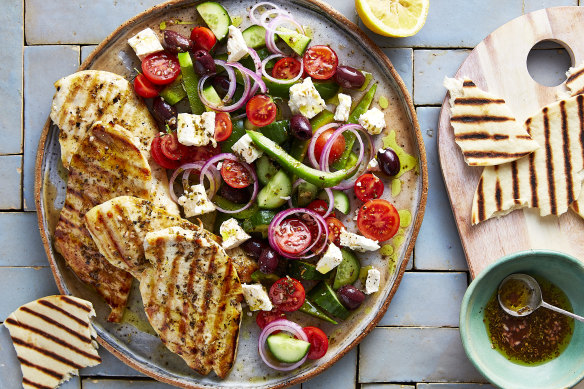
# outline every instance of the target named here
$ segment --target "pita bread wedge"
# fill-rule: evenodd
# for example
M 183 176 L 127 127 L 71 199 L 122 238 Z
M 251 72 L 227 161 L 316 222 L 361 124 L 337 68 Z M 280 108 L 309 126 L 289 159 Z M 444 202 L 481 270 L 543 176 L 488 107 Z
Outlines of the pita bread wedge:
M 4 323 L 10 333 L 20 363 L 23 376 L 23 385 L 24 389 L 55 388 L 69 379 L 73 375 L 77 375 L 79 369 L 100 364 L 101 359 L 97 351 L 96 333 L 90 322 L 90 318 L 96 315 L 90 302 L 71 296 L 56 295 L 45 297 L 22 306 L 8 316 Z
M 450 78 L 446 78 L 444 82 L 445 87 L 450 91 L 451 122 L 454 132 L 455 141 L 460 148 L 467 164 L 471 166 L 489 166 L 498 165 L 516 160 L 529 154 L 539 148 L 539 144 L 529 135 L 522 124 L 516 121 L 510 109 L 503 99 L 497 97 L 480 89 L 469 79 L 459 80 Z
M 558 216 L 566 212 L 570 204 L 581 194 L 584 177 L 584 94 L 556 102 L 542 108 L 540 112 L 528 119 L 525 124 L 529 134 L 543 146 L 527 157 L 499 166 L 486 167 L 480 179 L 474 196 L 472 208 L 472 221 L 473 225 L 495 216 L 502 216 L 516 209 L 524 207 L 538 208 L 541 216 L 554 215 Z

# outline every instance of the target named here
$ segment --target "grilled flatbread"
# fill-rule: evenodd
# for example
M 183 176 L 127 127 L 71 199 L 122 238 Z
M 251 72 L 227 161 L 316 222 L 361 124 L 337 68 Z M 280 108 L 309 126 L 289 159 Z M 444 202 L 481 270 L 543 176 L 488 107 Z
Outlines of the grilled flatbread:
M 166 209 L 170 213 L 179 214 L 178 206 L 171 200 L 169 192 L 166 171 L 151 159 L 150 149 L 151 141 L 158 132 L 158 127 L 142 100 L 136 95 L 130 82 L 120 76 L 110 72 L 94 70 L 84 70 L 58 80 L 55 84 L 57 91 L 53 98 L 50 117 L 60 129 L 59 140 L 61 147 L 61 156 L 64 167 L 69 168 L 70 161 L 93 124 L 98 121 L 119 124 L 138 138 L 140 149 L 148 160 L 152 172 L 153 182 L 152 189 L 153 193 L 152 198 L 155 204 Z
M 121 196 L 108 201 L 93 208 L 85 215 L 85 224 L 101 254 L 113 265 L 132 274 L 135 278 L 140 278 L 141 274 L 149 264 L 144 255 L 143 243 L 147 233 L 173 226 L 206 234 L 207 238 L 220 242 L 220 238 L 195 224 L 167 212 L 163 209 L 155 206 L 150 201 L 130 196 Z M 249 257 L 239 248 L 226 251 L 233 263 L 242 282 L 251 282 L 251 273 L 258 269 L 258 263 Z
M 9 331 L 20 362 L 23 376 L 23 385 L 24 389 L 54 388 L 66 381 L 73 375 L 77 375 L 80 368 L 98 365 L 102 361 L 97 351 L 96 333 L 90 322 L 90 318 L 96 315 L 90 302 L 71 296 L 48 296 L 24 305 L 9 315 L 4 324 Z
M 504 100 L 480 89 L 469 79 L 461 80 L 446 78 L 444 84 L 450 90 L 451 121 L 454 131 L 454 137 L 455 141 L 461 149 L 466 163 L 471 166 L 487 166 L 498 165 L 516 160 L 529 154 L 539 148 L 539 144 L 529 135 L 521 123 L 517 122 Z
M 212 370 L 220 377 L 224 379 L 233 366 L 237 350 L 239 330 L 241 319 L 243 294 L 242 287 L 235 270 L 225 251 L 215 241 L 208 239 L 208 234 L 176 227 L 172 227 L 162 230 L 148 233 L 144 243 L 146 257 L 153 265 L 142 272 L 140 280 L 140 289 L 146 313 L 152 326 L 168 349 L 182 357 L 188 365 L 199 373 L 206 376 Z
M 121 318 L 126 305 L 132 279 L 130 274 L 111 265 L 100 253 L 85 225 L 83 218 L 90 209 L 106 200 L 123 195 L 132 195 L 146 199 L 150 199 L 151 172 L 146 160 L 138 147 L 138 140 L 130 133 L 120 126 L 111 124 L 103 125 L 99 122 L 94 124 L 72 158 L 70 164 L 70 171 L 65 202 L 55 232 L 55 246 L 65 259 L 67 263 L 82 281 L 94 287 L 112 308 L 108 321 L 118 322 Z
M 560 215 L 566 212 L 570 204 L 580 195 L 584 176 L 584 95 L 579 95 L 574 97 L 556 102 L 545 107 L 537 114 L 528 119 L 525 124 L 530 135 L 543 146 L 527 157 L 507 164 L 485 168 L 481 177 L 473 200 L 472 213 L 472 225 L 496 216 L 502 216 L 516 209 L 524 207 L 538 208 L 541 216 Z

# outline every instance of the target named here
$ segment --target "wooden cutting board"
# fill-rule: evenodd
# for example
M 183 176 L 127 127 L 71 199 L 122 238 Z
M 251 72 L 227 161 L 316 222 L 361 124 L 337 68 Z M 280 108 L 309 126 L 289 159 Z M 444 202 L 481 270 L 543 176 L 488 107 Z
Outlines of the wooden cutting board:
M 529 209 L 517 210 L 499 219 L 491 219 L 471 227 L 471 209 L 473 196 L 483 168 L 468 166 L 464 161 L 459 147 L 455 144 L 450 119 L 450 111 L 447 94 L 443 103 L 439 119 L 438 138 L 439 155 L 443 176 L 472 278 L 481 272 L 487 265 L 508 254 L 527 249 L 551 249 L 571 254 L 584 261 L 584 220 L 571 211 L 559 217 L 551 216 L 540 218 L 538 210 Z M 572 66 L 584 63 L 584 7 L 556 7 L 536 11 L 513 20 L 499 28 L 477 45 L 455 74 L 457 78 L 468 77 L 474 81 L 478 87 L 505 99 L 519 121 L 523 121 L 537 112 L 542 107 L 558 99 L 558 93 L 568 92 L 564 83 L 556 87 L 546 87 L 533 80 L 527 69 L 527 57 L 533 46 L 543 40 L 552 40 L 562 44 L 572 56 Z

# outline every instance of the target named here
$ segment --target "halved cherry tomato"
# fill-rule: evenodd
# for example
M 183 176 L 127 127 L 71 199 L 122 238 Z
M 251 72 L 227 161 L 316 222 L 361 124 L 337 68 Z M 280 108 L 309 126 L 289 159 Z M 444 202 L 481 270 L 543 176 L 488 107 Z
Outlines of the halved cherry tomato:
M 176 161 L 180 161 L 183 155 L 183 150 L 184 146 L 181 145 L 178 141 L 177 134 L 173 132 L 160 137 L 161 142 L 160 147 L 162 154 L 167 158 Z
M 331 164 L 338 160 L 342 155 L 345 149 L 346 145 L 344 136 L 341 135 L 337 137 L 332 145 L 331 150 L 329 154 L 329 164 Z M 321 155 L 323 151 L 325 144 L 335 131 L 334 129 L 330 129 L 325 131 L 320 135 L 316 141 L 314 149 L 314 153 L 317 160 L 320 164 Z
M 274 235 L 275 241 L 279 248 L 284 252 L 290 254 L 298 254 L 307 248 L 310 244 L 312 240 L 310 231 L 306 224 L 300 220 L 295 218 L 287 219 L 281 222 L 278 229 L 276 230 Z
M 322 80 L 329 79 L 335 74 L 338 64 L 338 58 L 335 52 L 329 46 L 317 45 L 309 48 L 305 53 L 303 57 L 304 67 L 306 73 L 315 79 Z
M 379 241 L 385 241 L 393 237 L 398 231 L 400 224 L 400 220 L 399 213 L 393 205 L 387 201 L 382 199 L 375 199 L 367 202 L 359 209 L 358 214 L 357 225 L 359 230 L 365 237 Z
M 214 137 L 217 142 L 224 141 L 229 138 L 232 133 L 232 122 L 229 114 L 225 112 L 217 112 L 215 118 L 215 132 Z
M 212 157 L 221 153 L 221 147 L 214 147 L 210 145 L 205 146 L 195 146 L 185 147 L 186 151 L 183 157 L 182 162 L 190 162 L 207 161 Z
M 140 73 L 135 77 L 134 82 L 134 87 L 136 94 L 144 98 L 152 98 L 158 96 L 159 92 L 159 87 L 151 82 L 144 74 Z
M 225 182 L 230 186 L 234 188 L 245 188 L 252 184 L 252 178 L 250 174 L 242 164 L 236 161 L 226 159 L 222 163 L 221 171 L 221 175 Z
M 368 173 L 361 176 L 357 179 L 354 185 L 354 191 L 356 196 L 362 201 L 366 201 L 378 198 L 383 194 L 384 190 L 384 184 L 379 178 L 372 174 Z
M 340 233 L 341 229 L 345 228 L 344 224 L 338 219 L 334 217 L 327 217 L 325 220 L 327 224 L 329 234 L 327 239 L 338 246 L 340 246 Z
M 178 168 L 181 164 L 181 162 L 177 160 L 173 160 L 166 157 L 163 153 L 161 149 L 162 140 L 160 135 L 153 138 L 151 145 L 151 154 L 154 161 L 164 168 L 169 169 L 174 169 Z M 167 136 L 166 134 L 161 136 Z
M 210 51 L 216 43 L 217 39 L 213 33 L 209 28 L 200 26 L 201 27 L 195 27 L 191 32 L 190 38 L 193 44 L 193 52 L 199 50 L 203 50 Z
M 253 97 L 246 103 L 246 113 L 249 121 L 256 126 L 261 127 L 265 126 L 271 123 L 275 120 L 277 112 L 277 106 L 269 96 L 260 94 Z
M 314 360 L 319 359 L 325 355 L 328 349 L 329 341 L 328 343 L 328 338 L 324 332 L 320 329 L 316 327 L 310 326 L 302 328 L 308 338 L 309 343 L 311 344 L 308 355 L 308 359 Z
M 306 214 L 302 214 L 300 217 L 302 222 L 307 226 L 310 232 L 311 238 L 311 242 L 318 241 L 313 247 L 315 249 L 321 248 L 325 243 L 326 245 L 325 238 L 326 236 L 322 230 L 319 233 L 319 228 L 317 223 L 315 219 Z
M 145 76 L 153 83 L 159 85 L 169 84 L 177 78 L 180 73 L 180 66 L 177 58 L 165 52 L 159 52 L 148 55 L 142 62 L 142 70 Z
M 308 209 L 312 210 L 322 216 L 324 216 L 326 213 L 329 207 L 329 205 L 327 201 L 320 199 L 316 199 L 311 202 L 307 207 Z
M 297 59 L 290 57 L 286 57 L 281 59 L 276 62 L 272 71 L 272 75 L 274 78 L 287 80 L 296 77 L 300 71 L 301 67 L 301 63 Z
M 288 277 L 284 277 L 275 282 L 270 289 L 269 296 L 274 305 L 281 310 L 287 312 L 292 312 L 297 310 L 304 304 L 305 298 L 305 291 L 303 286 L 298 280 Z
M 264 329 L 268 324 L 276 320 L 281 319 L 286 319 L 286 314 L 277 308 L 274 308 L 270 311 L 260 311 L 256 318 L 256 324 L 261 328 L 259 329 Z

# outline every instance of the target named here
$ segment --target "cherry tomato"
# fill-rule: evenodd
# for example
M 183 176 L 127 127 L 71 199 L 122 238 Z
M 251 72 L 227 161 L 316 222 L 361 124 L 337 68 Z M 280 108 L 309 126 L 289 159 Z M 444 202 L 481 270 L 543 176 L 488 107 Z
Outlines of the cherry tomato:
M 393 237 L 398 231 L 400 224 L 400 220 L 399 213 L 393 205 L 387 201 L 382 199 L 374 199 L 367 202 L 359 209 L 358 214 L 357 225 L 359 230 L 365 237 L 379 241 L 384 241 Z
M 252 184 L 252 178 L 250 174 L 242 164 L 236 161 L 226 159 L 222 163 L 221 171 L 221 175 L 225 182 L 230 186 L 234 188 L 245 188 Z
M 269 296 L 275 306 L 281 310 L 287 312 L 292 312 L 297 310 L 304 304 L 305 298 L 305 291 L 303 286 L 298 280 L 288 277 L 284 277 L 275 282 L 270 289 Z
M 152 140 L 151 149 L 151 154 L 154 161 L 164 168 L 169 169 L 174 169 L 178 168 L 181 164 L 181 162 L 177 160 L 173 160 L 166 157 L 163 153 L 161 149 L 162 140 L 161 136 L 157 136 Z
M 312 210 L 322 216 L 324 216 L 326 213 L 329 207 L 329 205 L 327 201 L 320 199 L 316 199 L 311 202 L 307 207 L 308 209 Z
M 286 219 L 280 223 L 279 227 L 275 232 L 274 238 L 277 245 L 284 252 L 290 254 L 298 254 L 307 248 L 311 242 L 311 234 L 307 225 L 298 219 Z
M 312 242 L 318 240 L 314 246 L 314 250 L 322 247 L 325 243 L 326 245 L 324 232 L 321 230 L 319 234 L 318 224 L 313 218 L 306 214 L 301 215 L 301 221 L 307 226 L 310 232 Z
M 344 224 L 338 219 L 334 217 L 327 217 L 325 220 L 327 224 L 328 230 L 329 231 L 328 240 L 340 247 L 340 233 L 341 229 L 345 228 Z
M 275 120 L 277 112 L 277 106 L 269 96 L 260 94 L 253 97 L 246 103 L 246 112 L 248 120 L 253 124 L 259 127 L 265 126 L 271 123 Z
M 335 140 L 331 148 L 329 155 L 329 164 L 331 164 L 338 160 L 342 155 L 345 149 L 346 145 L 344 136 L 340 135 Z M 320 135 L 316 141 L 314 149 L 314 153 L 317 160 L 320 164 L 321 155 L 323 151 L 325 145 L 329 138 L 331 137 L 335 130 L 331 128 L 331 129 L 325 131 Z
M 384 190 L 384 184 L 379 178 L 372 174 L 368 173 L 363 175 L 358 178 L 354 185 L 354 191 L 356 196 L 362 201 L 366 201 L 378 198 L 383 194 Z
M 162 154 L 167 158 L 176 161 L 181 160 L 183 152 L 183 146 L 178 142 L 177 133 L 172 133 L 170 134 L 166 134 L 160 137 L 161 140 L 160 147 Z
M 142 62 L 142 70 L 145 76 L 154 84 L 161 85 L 169 84 L 177 78 L 180 73 L 180 66 L 177 58 L 165 52 L 159 52 L 148 55 Z
M 335 74 L 338 64 L 338 58 L 335 52 L 330 47 L 322 45 L 317 45 L 309 48 L 305 53 L 303 57 L 304 67 L 306 73 L 315 79 L 322 80 L 329 79 Z
M 217 142 L 221 142 L 224 141 L 230 137 L 232 133 L 232 122 L 229 114 L 224 112 L 217 112 L 215 118 L 215 132 L 214 137 Z
M 274 308 L 270 311 L 260 311 L 256 318 L 256 324 L 261 328 L 259 329 L 264 329 L 268 324 L 276 320 L 281 319 L 286 319 L 286 314 L 277 308 Z
M 281 59 L 276 62 L 272 71 L 272 75 L 274 78 L 287 80 L 296 77 L 300 71 L 301 67 L 301 63 L 297 59 L 290 57 L 286 57 Z
M 216 43 L 217 39 L 213 33 L 209 28 L 200 26 L 193 29 L 191 33 L 190 38 L 193 44 L 193 52 L 199 50 L 203 50 L 210 51 Z
M 328 349 L 329 342 L 327 337 L 325 333 L 320 329 L 312 326 L 302 328 L 308 338 L 310 345 L 311 343 L 308 355 L 308 359 L 314 360 L 319 359 L 325 355 Z
M 144 98 L 152 98 L 158 96 L 159 92 L 159 87 L 151 82 L 148 78 L 141 73 L 135 77 L 134 82 L 134 87 L 136 94 Z
M 194 146 L 186 147 L 185 145 L 185 150 L 182 162 L 187 163 L 185 162 L 190 162 L 207 161 L 212 157 L 219 154 L 221 151 L 220 147 L 214 147 L 210 145 L 205 146 Z

